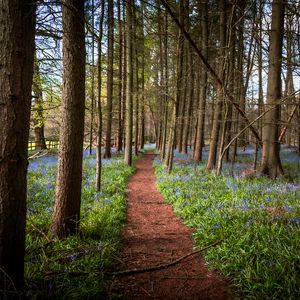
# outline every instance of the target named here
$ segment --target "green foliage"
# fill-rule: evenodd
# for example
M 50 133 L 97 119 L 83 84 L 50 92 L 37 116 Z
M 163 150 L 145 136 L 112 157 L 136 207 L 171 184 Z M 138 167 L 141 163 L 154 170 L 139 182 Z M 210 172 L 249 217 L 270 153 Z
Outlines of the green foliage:
M 123 160 L 119 157 L 109 160 L 103 160 L 103 171 L 102 192 L 97 192 L 95 186 L 95 155 L 84 158 L 83 171 L 81 216 L 80 231 L 77 235 L 60 240 L 53 236 L 50 231 L 51 217 L 54 198 L 56 167 L 56 157 L 49 157 L 34 161 L 29 165 L 28 184 L 28 206 L 25 265 L 26 295 L 31 299 L 57 299 L 98 298 L 105 297 L 105 284 L 104 271 L 111 266 L 113 257 L 119 247 L 119 236 L 125 220 L 125 190 L 127 182 L 134 169 L 123 165 Z
M 241 294 L 241 299 L 300 299 L 300 256 L 299 252 L 300 236 L 300 208 L 299 204 L 300 194 L 299 186 L 282 180 L 272 181 L 266 178 L 251 178 L 231 177 L 227 175 L 217 176 L 213 173 L 206 173 L 204 165 L 189 164 L 183 165 L 175 164 L 174 171 L 170 174 L 156 161 L 155 165 L 158 189 L 173 206 L 175 211 L 184 221 L 188 225 L 195 229 L 193 236 L 197 245 L 201 247 L 217 240 L 223 240 L 220 245 L 210 249 L 205 253 L 205 257 L 210 267 L 220 270 L 223 275 L 231 279 L 233 284 Z M 231 172 L 225 168 L 225 174 Z

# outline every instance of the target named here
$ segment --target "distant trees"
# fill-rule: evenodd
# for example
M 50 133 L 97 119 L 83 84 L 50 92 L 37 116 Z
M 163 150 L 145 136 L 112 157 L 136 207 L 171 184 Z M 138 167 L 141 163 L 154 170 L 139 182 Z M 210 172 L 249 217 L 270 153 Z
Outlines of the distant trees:
M 77 231 L 80 215 L 81 192 L 82 170 L 82 158 L 84 123 L 85 95 L 85 42 L 84 19 L 84 0 L 66 0 L 62 8 L 63 12 L 63 28 L 64 32 L 63 41 L 63 82 L 62 117 L 62 123 L 60 137 L 60 150 L 59 154 L 55 204 L 54 208 L 52 230 L 57 236 L 62 237 Z
M 263 156 L 261 166 L 261 173 L 273 177 L 283 174 L 279 156 L 279 144 L 284 140 L 285 130 L 290 127 L 289 133 L 293 133 L 291 123 L 298 106 L 295 100 L 291 62 L 296 56 L 291 54 L 297 46 L 294 39 L 291 46 L 291 18 L 287 24 L 289 29 L 285 46 L 284 31 L 284 13 L 277 14 L 276 21 L 280 20 L 281 35 L 274 43 L 274 35 L 276 31 L 273 20 L 267 16 L 271 7 L 262 0 L 250 7 L 245 1 L 238 1 L 234 4 L 229 1 L 201 1 L 196 15 L 188 13 L 186 7 L 183 19 L 180 12 L 181 6 L 195 5 L 195 1 L 181 1 L 176 5 L 170 6 L 166 1 L 160 0 L 185 36 L 205 67 L 199 71 L 199 75 L 186 82 L 186 78 L 192 78 L 191 66 L 186 69 L 189 64 L 189 51 L 184 46 L 183 72 L 180 67 L 176 72 L 172 74 L 172 79 L 184 84 L 178 90 L 178 84 L 173 98 L 178 108 L 176 120 L 169 123 L 169 128 L 175 128 L 175 144 L 179 152 L 186 153 L 187 127 L 188 123 L 188 143 L 193 149 L 193 158 L 197 161 L 202 160 L 202 150 L 205 144 L 209 145 L 209 152 L 207 164 L 207 170 L 218 168 L 217 174 L 221 171 L 223 158 L 234 162 L 238 146 L 244 147 L 250 143 L 255 143 L 258 147 L 263 146 Z M 286 78 L 285 82 L 286 96 L 285 100 L 281 98 L 281 77 L 282 73 Z M 285 4 L 291 12 L 296 9 L 297 4 L 292 1 Z M 219 18 L 219 30 L 216 25 L 211 25 L 208 38 L 205 20 L 209 20 L 210 24 L 217 24 Z M 266 105 L 264 105 L 265 89 L 264 80 L 268 76 Z M 270 159 L 276 166 L 277 171 L 271 171 Z M 179 52 L 173 47 L 170 51 L 177 53 L 176 58 L 180 57 Z M 270 60 L 268 72 L 266 70 L 266 62 L 268 56 Z M 296 146 L 298 137 L 295 133 L 293 141 Z M 282 64 L 285 59 L 282 52 L 286 54 L 287 65 Z M 277 1 L 273 1 L 272 6 L 280 6 Z M 191 89 L 195 91 L 194 95 L 190 101 Z M 166 162 L 170 169 L 170 161 L 168 155 Z M 280 132 L 280 127 L 283 123 L 287 125 Z M 179 19 L 176 20 L 175 8 L 178 12 Z M 286 138 L 290 143 L 291 138 L 288 134 Z M 266 40 L 270 33 L 270 44 Z M 169 145 L 172 139 L 170 134 L 168 141 Z M 285 114 L 280 115 L 283 107 Z M 200 101 L 193 99 L 200 96 Z M 196 58 L 191 56 L 194 64 Z M 191 114 L 187 113 L 192 106 Z M 208 70 L 209 77 L 205 77 Z M 173 80 L 173 92 L 175 86 Z M 290 108 L 292 102 L 295 105 Z M 159 144 L 160 149 L 164 148 Z M 284 69 L 279 68 L 283 65 Z
M 0 52 L 0 156 L 0 296 L 3 291 L 11 291 L 22 288 L 24 276 L 25 232 L 26 208 L 26 198 L 27 160 L 30 116 L 34 53 L 34 42 L 36 1 L 32 0 L 5 0 L 0 2 L 0 20 L 1 28 L 0 39 L 1 43 Z

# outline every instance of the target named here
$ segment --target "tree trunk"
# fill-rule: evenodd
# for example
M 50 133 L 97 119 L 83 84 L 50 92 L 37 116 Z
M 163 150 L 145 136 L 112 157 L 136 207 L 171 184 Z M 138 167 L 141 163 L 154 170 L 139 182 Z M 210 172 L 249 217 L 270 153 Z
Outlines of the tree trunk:
M 207 72 L 205 67 L 201 65 L 200 69 L 199 80 L 200 93 L 199 94 L 199 103 L 197 120 L 196 137 L 196 141 L 194 149 L 194 159 L 197 163 L 202 160 L 202 150 L 204 146 L 204 136 L 205 114 L 206 102 L 207 80 Z M 208 35 L 208 27 L 207 4 L 207 0 L 200 2 L 199 8 L 201 19 L 201 48 L 204 58 L 207 59 Z
M 96 188 L 98 192 L 101 190 L 102 165 L 101 151 L 102 143 L 102 131 L 103 127 L 102 112 L 101 93 L 102 87 L 102 50 L 101 46 L 102 42 L 103 32 L 104 11 L 105 5 L 105 0 L 101 0 L 101 10 L 99 24 L 99 28 L 98 51 L 98 83 L 97 81 L 98 87 L 98 121 L 97 142 L 96 165 Z
M 275 108 L 266 113 L 265 118 L 265 123 L 263 129 L 263 144 L 261 168 L 261 173 L 270 177 L 273 178 L 283 174 L 283 171 L 280 159 L 279 150 L 280 152 L 280 146 L 278 142 L 280 110 L 280 106 L 279 102 L 281 97 L 281 71 L 282 49 L 283 38 L 284 18 L 284 9 L 285 5 L 283 0 L 274 0 L 272 6 L 272 20 L 270 36 L 269 67 L 267 90 L 266 110 L 272 107 Z
M 141 34 L 142 42 L 142 63 L 141 69 L 142 67 L 141 82 L 142 89 L 141 98 L 141 115 L 140 134 L 140 149 L 144 149 L 145 137 L 145 46 L 144 27 L 144 8 L 145 4 L 143 1 L 141 4 L 141 14 L 142 12 L 141 20 L 141 24 L 142 36 Z
M 126 16 L 126 6 L 124 2 L 123 3 L 123 31 L 122 29 L 123 35 L 123 43 L 122 48 L 123 46 L 123 66 L 122 87 L 122 115 L 123 125 L 122 132 L 123 144 L 125 148 L 126 140 L 126 134 L 125 130 L 126 122 L 126 116 L 127 88 L 127 31 L 126 33 L 127 23 L 125 22 Z
M 92 40 L 92 47 L 91 51 L 92 59 L 91 65 L 92 63 L 91 70 L 91 95 L 90 93 L 91 107 L 90 115 L 91 119 L 90 121 L 89 144 L 89 152 L 90 156 L 92 153 L 93 145 L 94 133 L 93 135 L 94 127 L 94 116 L 95 96 L 95 72 L 94 59 L 95 61 L 94 52 L 94 46 L 95 40 L 94 35 L 91 36 Z M 95 10 L 94 0 L 92 0 L 91 6 L 92 12 L 92 21 L 91 19 L 92 25 L 93 30 L 94 28 L 94 8 Z
M 113 10 L 114 2 L 113 0 L 108 0 L 108 40 L 107 59 L 108 57 L 107 68 L 107 114 L 106 137 L 104 158 L 111 158 L 111 142 L 112 122 L 112 115 L 113 93 L 113 60 L 114 56 L 113 52 L 114 42 L 114 14 Z
M 84 19 L 84 1 L 72 0 L 65 0 L 65 5 L 62 6 L 63 16 L 63 28 L 64 32 L 63 41 L 63 66 L 64 70 L 63 79 L 62 110 L 62 121 L 60 137 L 60 149 L 59 154 L 56 193 L 52 229 L 53 233 L 61 238 L 76 232 L 79 225 L 81 194 L 82 168 L 82 157 L 84 126 L 85 94 L 85 42 Z
M 184 119 L 183 127 L 182 146 L 182 152 L 186 154 L 188 153 L 188 141 L 189 135 L 192 135 L 190 126 L 192 110 L 194 93 L 194 71 L 193 64 L 192 49 L 190 45 L 188 45 L 187 49 L 187 58 L 188 74 L 187 78 L 188 80 L 186 86 L 187 84 L 187 90 L 188 90 L 187 94 L 186 113 Z
M 121 1 L 119 0 L 118 3 L 118 17 L 119 37 L 119 74 L 118 81 L 119 79 L 118 86 L 118 129 L 117 146 L 117 150 L 118 152 L 122 151 L 123 145 L 123 126 L 122 103 L 123 105 L 122 96 L 122 92 L 123 88 L 122 86 L 123 66 L 123 42 L 124 44 L 123 35 L 123 27 L 121 17 L 121 9 L 122 9 L 121 5 Z
M 24 279 L 25 226 L 26 214 L 26 200 L 27 160 L 32 86 L 34 51 L 34 37 L 36 2 L 32 0 L 2 0 L 0 4 L 0 40 L 1 44 L 0 51 L 0 125 L 0 241 L 0 294 L 4 291 L 10 291 L 22 288 Z
M 134 15 L 133 22 L 133 29 L 134 41 L 135 71 L 135 78 L 136 82 L 135 91 L 135 126 L 134 147 L 134 151 L 135 155 L 138 155 L 139 139 L 139 103 L 140 99 L 139 90 L 139 83 L 140 85 L 139 78 L 139 72 L 138 45 L 138 40 L 139 42 L 138 35 L 138 28 L 137 13 L 134 1 L 133 2 L 134 6 L 134 10 L 133 17 Z
M 178 113 L 180 93 L 182 76 L 183 68 L 183 53 L 184 41 L 184 37 L 180 29 L 179 31 L 177 49 L 177 54 L 176 77 L 177 75 L 176 82 L 176 92 L 175 101 L 173 107 L 172 119 L 171 121 L 168 141 L 167 154 L 165 159 L 165 163 L 167 166 L 169 172 L 171 172 L 173 165 L 173 159 L 174 153 L 175 141 Z M 184 5 L 182 0 L 180 3 L 180 11 L 179 15 L 181 24 L 184 26 L 184 17 L 183 15 Z
M 238 54 L 237 52 L 238 58 L 238 67 L 237 65 L 238 71 L 238 95 L 240 104 L 240 108 L 245 112 L 245 96 L 244 75 L 244 71 L 243 73 L 244 67 L 244 24 L 245 2 L 244 0 L 240 0 L 238 4 L 239 8 L 238 10 L 239 12 L 238 18 L 239 22 L 238 33 Z M 243 133 L 238 140 L 238 146 L 243 147 L 246 145 L 246 135 L 247 134 Z M 246 125 L 245 121 L 243 118 L 239 118 L 238 120 L 238 124 L 239 130 L 240 132 Z
M 165 68 L 164 75 L 164 127 L 162 144 L 160 157 L 162 162 L 165 159 L 166 151 L 167 134 L 168 122 L 168 99 L 169 87 L 168 89 L 169 82 L 168 78 L 169 74 L 168 67 L 168 16 L 169 15 L 165 14 L 165 27 L 164 48 L 164 70 Z
M 35 140 L 35 148 L 38 149 L 47 149 L 44 133 L 44 127 L 43 104 L 43 95 L 42 91 L 41 80 L 37 58 L 35 56 L 34 66 L 34 70 L 32 88 L 33 93 L 35 97 L 34 96 L 33 113 L 34 130 Z
M 127 47 L 127 84 L 126 107 L 126 123 L 125 128 L 126 132 L 125 147 L 125 152 L 124 161 L 125 165 L 130 166 L 132 165 L 132 125 L 133 109 L 132 105 L 133 85 L 133 62 L 132 27 L 133 15 L 132 11 L 133 7 L 132 6 L 132 0 L 127 0 L 126 5 L 126 17 L 127 41 L 126 39 Z
M 211 135 L 210 146 L 207 164 L 206 169 L 211 170 L 215 167 L 217 155 L 218 143 L 222 117 L 221 116 L 224 98 L 224 92 L 222 86 L 218 83 L 217 90 L 217 102 L 215 106 L 214 112 L 214 116 Z M 220 58 L 219 67 L 219 77 L 223 82 L 224 74 L 225 49 L 226 45 L 226 20 L 225 22 L 226 15 L 225 10 L 225 6 L 226 0 L 221 0 L 219 6 L 220 4 L 220 19 L 219 23 L 220 29 L 220 49 L 219 51 L 220 55 L 219 60 Z

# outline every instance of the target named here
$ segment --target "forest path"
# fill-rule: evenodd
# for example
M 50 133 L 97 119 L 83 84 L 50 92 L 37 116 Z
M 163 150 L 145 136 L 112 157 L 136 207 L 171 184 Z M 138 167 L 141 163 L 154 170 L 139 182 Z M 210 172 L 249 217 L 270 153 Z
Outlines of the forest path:
M 193 243 L 190 237 L 192 230 L 185 226 L 174 214 L 170 205 L 166 204 L 162 196 L 156 189 L 156 180 L 152 164 L 155 154 L 146 154 L 136 162 L 136 172 L 132 177 L 128 187 L 128 197 L 127 224 L 122 235 L 123 248 L 119 258 L 118 268 L 122 270 L 147 267 L 170 262 L 193 251 Z M 229 299 L 229 290 L 225 281 L 220 278 L 216 273 L 208 270 L 203 259 L 200 254 L 195 254 L 166 269 L 119 277 L 114 278 L 108 291 L 108 296 L 114 299 L 116 295 L 123 295 L 121 299 Z

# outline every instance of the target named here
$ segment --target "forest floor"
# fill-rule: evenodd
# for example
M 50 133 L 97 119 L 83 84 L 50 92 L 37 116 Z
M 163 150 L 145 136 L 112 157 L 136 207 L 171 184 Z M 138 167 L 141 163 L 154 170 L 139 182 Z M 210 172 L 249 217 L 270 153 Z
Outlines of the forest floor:
M 166 204 L 162 195 L 157 191 L 156 180 L 152 164 L 155 154 L 147 153 L 136 162 L 136 172 L 132 177 L 128 186 L 127 223 L 122 234 L 122 247 L 116 268 L 122 270 L 141 269 L 168 263 L 195 251 L 191 237 L 192 230 L 183 224 L 180 219 L 175 216 L 170 205 Z M 216 272 L 208 269 L 200 253 L 195 253 L 168 267 L 154 271 L 149 270 L 136 274 L 130 274 L 115 277 L 108 288 L 108 296 L 113 299 L 120 297 L 124 299 L 230 299 L 229 283 Z

